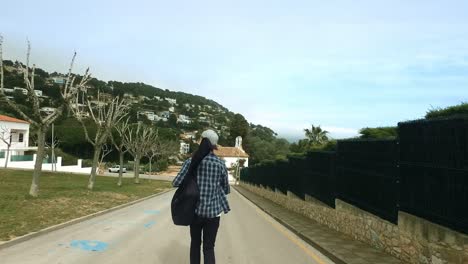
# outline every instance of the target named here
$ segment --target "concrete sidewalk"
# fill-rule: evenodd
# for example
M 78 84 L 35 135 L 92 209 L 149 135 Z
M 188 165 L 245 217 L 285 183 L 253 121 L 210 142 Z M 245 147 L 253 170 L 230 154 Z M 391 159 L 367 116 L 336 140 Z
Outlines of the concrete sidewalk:
M 273 202 L 243 188 L 235 185 L 235 189 L 245 197 L 288 228 L 336 263 L 361 264 L 376 264 L 403 263 L 394 257 L 361 242 L 355 240 L 345 235 L 320 224 L 302 215 L 287 209 Z

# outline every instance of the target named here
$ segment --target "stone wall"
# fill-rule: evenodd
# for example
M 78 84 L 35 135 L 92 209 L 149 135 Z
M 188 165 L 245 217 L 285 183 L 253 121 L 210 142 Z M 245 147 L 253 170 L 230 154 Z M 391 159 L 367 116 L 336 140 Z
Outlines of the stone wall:
M 445 263 L 459 263 L 468 264 L 468 236 L 412 215 L 403 212 L 399 212 L 397 225 L 387 221 L 338 199 L 335 200 L 335 209 L 334 209 L 307 195 L 305 201 L 289 192 L 285 194 L 278 190 L 254 186 L 246 183 L 240 183 L 243 187 L 282 206 L 306 216 L 322 224 L 352 237 L 357 240 L 364 242 L 395 256 L 405 262 L 434 264 Z

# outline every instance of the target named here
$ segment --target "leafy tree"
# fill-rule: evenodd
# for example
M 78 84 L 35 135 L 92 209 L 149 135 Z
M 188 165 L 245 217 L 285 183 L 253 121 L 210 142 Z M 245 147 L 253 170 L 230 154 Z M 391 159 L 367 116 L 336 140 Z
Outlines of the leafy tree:
M 295 143 L 291 144 L 290 147 L 290 151 L 294 153 L 304 153 L 308 151 L 309 149 L 309 143 L 308 139 L 302 139 Z
M 26 105 L 28 102 L 28 96 L 23 94 L 20 90 L 15 90 L 14 93 L 13 98 L 14 96 L 15 101 L 17 104 Z
M 60 92 L 61 87 L 57 84 L 53 84 L 52 86 L 48 86 L 48 87 L 42 90 L 44 95 L 48 96 L 53 99 L 56 100 L 60 100 L 61 97 Z
M 112 89 L 108 86 L 106 82 L 99 80 L 95 78 L 91 78 L 88 83 L 89 85 L 94 87 L 97 91 L 109 93 L 112 93 Z
M 70 117 L 58 123 L 55 127 L 55 132 L 57 136 L 60 140 L 60 146 L 62 150 L 75 156 L 80 157 L 84 159 L 91 159 L 93 156 L 93 147 L 86 139 L 84 131 L 79 121 L 72 117 Z M 86 119 L 84 122 L 90 137 L 95 138 L 96 129 L 95 125 L 92 123 L 90 119 Z
M 158 128 L 158 135 L 161 140 L 174 141 L 178 140 L 178 132 L 175 130 L 171 128 Z
M 248 150 L 246 150 L 250 156 L 250 164 L 254 165 L 254 164 L 266 161 L 271 161 L 279 159 L 284 159 L 290 153 L 289 146 L 289 142 L 284 139 L 277 139 L 275 138 L 271 141 L 264 140 L 258 136 L 249 137 L 248 146 Z
M 240 136 L 245 139 L 246 139 L 248 134 L 249 134 L 249 124 L 244 117 L 240 114 L 235 114 L 231 120 L 229 127 L 229 134 L 230 134 L 228 138 L 229 144 L 230 146 L 234 146 L 236 137 Z
M 290 152 L 290 144 L 287 140 L 283 138 L 278 138 L 280 139 L 275 139 L 273 142 L 276 150 L 275 153 L 275 158 L 277 159 L 281 159 L 286 158 L 286 157 Z
M 36 75 L 42 78 L 43 79 L 48 78 L 49 76 L 49 74 L 47 72 L 40 68 L 36 68 L 36 72 L 35 70 Z
M 168 121 L 169 125 L 173 127 L 177 126 L 177 116 L 174 114 L 170 114 Z
M 322 130 L 320 126 L 316 126 L 312 125 L 311 129 L 304 129 L 305 134 L 306 138 L 300 140 L 296 143 L 291 144 L 290 151 L 294 153 L 303 153 L 307 152 L 311 150 L 329 150 L 334 149 L 337 141 L 333 141 L 328 138 L 328 131 Z
M 325 130 L 321 130 L 323 129 L 319 126 L 316 126 L 312 125 L 311 129 L 304 129 L 305 133 L 305 135 L 308 139 L 311 146 L 317 146 L 322 145 L 328 141 L 328 137 L 327 135 L 329 132 Z
M 273 141 L 277 135 L 274 131 L 267 127 L 266 127 L 259 125 L 255 125 L 251 124 L 250 127 L 250 136 L 255 136 L 267 141 Z
M 12 88 L 15 87 L 23 87 L 24 85 L 24 79 L 19 72 L 9 71 L 6 69 L 4 69 L 4 87 Z
M 4 60 L 3 63 L 4 65 L 10 67 L 14 66 L 14 62 L 10 60 Z
M 426 119 L 430 119 L 446 117 L 457 116 L 468 116 L 468 102 L 463 102 L 459 104 L 454 106 L 450 106 L 445 108 L 436 108 L 430 109 L 427 113 L 425 117 Z

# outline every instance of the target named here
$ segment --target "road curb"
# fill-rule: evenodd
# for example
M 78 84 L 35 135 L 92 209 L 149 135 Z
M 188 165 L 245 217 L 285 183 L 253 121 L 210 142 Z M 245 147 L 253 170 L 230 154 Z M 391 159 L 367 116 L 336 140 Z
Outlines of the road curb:
M 240 194 L 254 205 L 267 214 L 279 223 L 285 227 L 303 240 L 325 256 L 327 257 L 335 263 L 338 264 L 347 264 L 347 263 L 329 251 L 325 249 L 321 246 L 303 234 L 292 226 L 287 223 L 274 215 L 267 210 L 263 208 L 253 201 L 248 197 L 241 192 L 243 191 L 239 191 L 240 188 L 244 190 L 245 191 L 252 192 L 240 186 L 235 186 L 234 189 Z
M 15 238 L 9 241 L 0 242 L 0 250 L 7 248 L 20 243 L 42 235 L 76 224 L 90 219 L 99 216 L 121 209 L 135 204 L 144 201 L 164 194 L 174 190 L 175 189 L 169 189 L 156 194 L 151 195 L 143 198 L 120 205 L 111 208 L 78 218 L 62 223 L 34 232 Z

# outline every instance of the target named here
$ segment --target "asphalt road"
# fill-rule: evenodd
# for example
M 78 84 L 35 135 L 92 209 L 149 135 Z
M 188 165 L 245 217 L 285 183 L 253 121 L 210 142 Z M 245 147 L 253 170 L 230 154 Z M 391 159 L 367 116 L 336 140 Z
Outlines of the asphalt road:
M 179 227 L 172 224 L 169 206 L 173 191 L 125 208 L 47 234 L 13 246 L 0 250 L 0 264 L 73 264 L 77 263 L 98 264 L 109 263 L 120 264 L 173 264 L 189 263 L 189 248 L 190 240 L 188 227 Z M 333 263 L 275 221 L 239 194 L 234 190 L 229 196 L 232 211 L 228 214 L 222 216 L 215 249 L 216 253 L 217 263 L 226 264 L 230 263 L 241 264 L 266 264 L 285 263 L 290 264 Z

